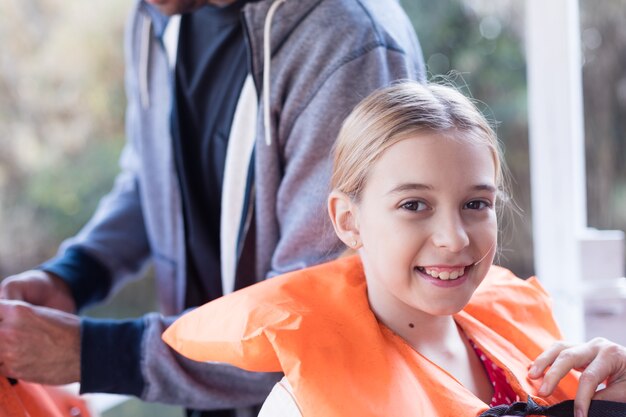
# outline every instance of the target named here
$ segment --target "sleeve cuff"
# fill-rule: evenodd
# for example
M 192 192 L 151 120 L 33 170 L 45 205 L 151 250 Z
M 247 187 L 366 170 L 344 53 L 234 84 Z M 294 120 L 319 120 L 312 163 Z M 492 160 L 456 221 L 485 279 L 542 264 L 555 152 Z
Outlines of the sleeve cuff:
M 41 265 L 39 268 L 45 271 L 56 275 L 68 284 L 78 310 L 105 298 L 110 291 L 112 279 L 111 274 L 107 267 L 94 257 L 90 255 L 85 251 L 78 248 L 68 248 L 63 255 L 52 259 Z
M 141 362 L 140 352 L 142 339 L 145 328 L 145 324 L 142 318 L 131 320 L 108 320 L 83 318 L 81 322 L 81 374 L 80 393 L 107 393 L 140 396 L 144 388 L 144 381 L 140 366 Z

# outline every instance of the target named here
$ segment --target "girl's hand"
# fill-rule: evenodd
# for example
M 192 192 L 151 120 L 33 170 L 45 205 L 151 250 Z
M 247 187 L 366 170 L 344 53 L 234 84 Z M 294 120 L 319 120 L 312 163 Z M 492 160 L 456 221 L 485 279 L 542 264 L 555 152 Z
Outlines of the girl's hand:
M 556 343 L 536 358 L 529 371 L 529 377 L 533 379 L 543 378 L 543 382 L 538 393 L 541 396 L 546 396 L 552 393 L 562 378 L 571 370 L 581 371 L 574 407 L 576 417 L 586 417 L 591 399 L 626 402 L 626 347 L 617 344 L 602 338 L 595 338 L 590 341 L 582 344 L 576 344 L 561 342 Z M 601 386 L 604 382 L 605 386 Z

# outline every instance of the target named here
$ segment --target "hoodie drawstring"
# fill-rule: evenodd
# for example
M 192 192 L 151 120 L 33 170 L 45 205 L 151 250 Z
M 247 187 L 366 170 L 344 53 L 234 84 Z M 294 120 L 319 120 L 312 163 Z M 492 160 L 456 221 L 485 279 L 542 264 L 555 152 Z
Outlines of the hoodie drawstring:
M 147 15 L 142 15 L 141 42 L 139 60 L 140 69 L 139 86 L 141 105 L 143 109 L 147 109 L 150 105 L 149 89 L 148 85 L 149 67 L 150 41 L 151 28 L 152 24 L 151 18 Z
M 263 77 L 263 87 L 264 129 L 265 142 L 267 146 L 270 146 L 272 141 L 271 136 L 270 113 L 270 89 L 271 45 L 271 24 L 275 11 L 287 0 L 276 0 L 271 4 L 266 17 L 264 26 L 263 49 L 264 54 Z

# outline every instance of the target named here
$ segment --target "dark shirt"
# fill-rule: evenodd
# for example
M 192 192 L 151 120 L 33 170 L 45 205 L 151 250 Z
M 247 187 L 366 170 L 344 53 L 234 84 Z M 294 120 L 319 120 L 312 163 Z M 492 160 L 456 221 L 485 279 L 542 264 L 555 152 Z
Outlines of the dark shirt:
M 182 15 L 175 78 L 176 109 L 173 118 L 173 144 L 181 190 L 185 223 L 187 254 L 187 278 L 186 307 L 197 306 L 222 295 L 220 259 L 220 223 L 222 184 L 228 139 L 237 101 L 247 73 L 247 54 L 240 11 L 245 1 L 238 1 L 232 5 L 222 8 L 206 6 L 190 14 Z

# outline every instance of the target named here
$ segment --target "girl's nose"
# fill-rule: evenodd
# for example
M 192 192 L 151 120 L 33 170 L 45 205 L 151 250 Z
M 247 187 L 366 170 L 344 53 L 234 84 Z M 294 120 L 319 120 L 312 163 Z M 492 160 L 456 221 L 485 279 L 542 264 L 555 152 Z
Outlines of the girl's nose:
M 435 246 L 439 248 L 446 249 L 451 252 L 458 252 L 465 248 L 470 244 L 469 236 L 462 221 L 458 216 L 446 215 L 442 215 L 440 220 L 434 226 L 434 230 L 432 236 L 432 240 Z

